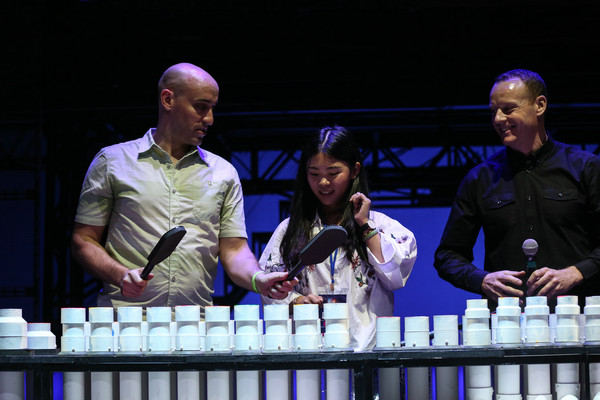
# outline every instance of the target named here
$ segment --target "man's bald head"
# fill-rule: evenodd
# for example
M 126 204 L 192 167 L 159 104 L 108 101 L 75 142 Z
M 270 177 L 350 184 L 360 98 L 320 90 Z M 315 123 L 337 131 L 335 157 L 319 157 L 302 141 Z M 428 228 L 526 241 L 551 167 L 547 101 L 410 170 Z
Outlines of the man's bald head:
M 165 89 L 171 90 L 176 97 L 188 88 L 198 84 L 202 86 L 207 85 L 215 87 L 218 91 L 218 85 L 215 79 L 211 75 L 201 68 L 195 65 L 188 63 L 179 63 L 168 68 L 163 74 L 158 83 L 158 92 L 160 97 L 161 92 Z

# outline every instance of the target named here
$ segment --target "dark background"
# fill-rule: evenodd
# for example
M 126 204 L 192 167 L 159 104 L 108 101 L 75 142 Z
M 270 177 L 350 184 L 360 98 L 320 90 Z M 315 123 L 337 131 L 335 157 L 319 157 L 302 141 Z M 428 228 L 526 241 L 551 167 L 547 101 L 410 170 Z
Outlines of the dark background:
M 1 248 L 5 265 L 0 294 L 0 307 L 22 307 L 29 321 L 59 321 L 59 307 L 85 305 L 97 290 L 97 282 L 86 276 L 70 259 L 68 241 L 81 182 L 91 158 L 102 146 L 139 137 L 156 122 L 157 82 L 165 68 L 177 62 L 192 62 L 209 71 L 221 85 L 215 123 L 204 146 L 228 158 L 247 152 L 258 158 L 264 149 L 285 152 L 296 148 L 304 133 L 325 124 L 340 123 L 361 134 L 361 142 L 372 155 L 391 149 L 402 149 L 388 157 L 392 167 L 378 169 L 377 160 L 369 157 L 370 174 L 378 190 L 408 189 L 410 198 L 386 197 L 390 207 L 447 207 L 463 174 L 480 159 L 470 156 L 443 167 L 422 157 L 428 168 L 409 169 L 392 156 L 420 147 L 439 148 L 444 156 L 470 154 L 471 146 L 499 144 L 491 128 L 486 102 L 494 76 L 511 68 L 527 68 L 541 73 L 550 88 L 550 127 L 560 140 L 576 144 L 594 144 L 588 148 L 598 153 L 599 106 L 596 97 L 600 82 L 600 25 L 596 1 L 545 2 L 511 1 L 284 1 L 89 1 L 5 1 L 0 5 L 2 57 L 0 124 L 0 162 Z M 241 172 L 246 195 L 289 194 L 290 181 L 258 176 L 251 161 L 247 180 Z M 440 233 L 424 238 L 434 247 Z M 418 255 L 429 268 L 431 254 Z M 273 227 L 263 228 L 266 238 Z M 427 199 L 418 194 L 424 186 Z
M 37 1 L 3 2 L 2 17 L 5 89 L 4 101 L 13 109 L 37 113 L 41 110 L 99 107 L 152 107 L 155 103 L 155 84 L 165 68 L 182 60 L 198 64 L 214 75 L 221 87 L 220 107 L 227 111 L 443 106 L 462 104 L 486 104 L 491 79 L 500 72 L 518 67 L 536 70 L 547 80 L 552 95 L 561 103 L 594 101 L 599 81 L 599 25 L 597 8 L 594 1 L 546 2 L 510 1 L 357 1 L 353 0 L 337 1 L 123 1 L 97 0 L 93 1 Z

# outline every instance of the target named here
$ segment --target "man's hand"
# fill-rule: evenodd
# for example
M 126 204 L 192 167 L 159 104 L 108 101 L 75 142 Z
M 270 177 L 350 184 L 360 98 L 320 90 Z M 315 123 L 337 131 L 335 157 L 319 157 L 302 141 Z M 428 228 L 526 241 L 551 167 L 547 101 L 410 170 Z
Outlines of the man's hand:
M 129 270 L 123 277 L 120 284 L 121 292 L 124 297 L 139 297 L 143 292 L 148 285 L 148 281 L 155 276 L 151 273 L 149 274 L 147 280 L 142 279 L 140 275 L 144 268 L 139 268 L 134 270 Z
M 293 290 L 294 286 L 298 284 L 298 279 L 296 278 L 290 281 L 286 280 L 288 272 L 273 272 L 271 273 L 266 273 L 258 274 L 255 279 L 256 287 L 260 293 L 260 294 L 276 300 L 281 300 L 287 297 L 288 293 Z
M 579 284 L 583 281 L 583 277 L 580 271 L 575 266 L 571 266 L 564 269 L 557 270 L 545 267 L 535 270 L 527 281 L 527 295 L 532 296 L 536 295 L 540 296 L 555 297 L 566 293 L 571 289 Z
M 497 302 L 499 297 L 523 297 L 524 293 L 519 289 L 517 289 L 523 285 L 522 279 L 525 275 L 525 271 L 518 271 L 505 270 L 501 271 L 493 272 L 486 275 L 482 283 L 481 288 L 485 296 L 489 299 Z

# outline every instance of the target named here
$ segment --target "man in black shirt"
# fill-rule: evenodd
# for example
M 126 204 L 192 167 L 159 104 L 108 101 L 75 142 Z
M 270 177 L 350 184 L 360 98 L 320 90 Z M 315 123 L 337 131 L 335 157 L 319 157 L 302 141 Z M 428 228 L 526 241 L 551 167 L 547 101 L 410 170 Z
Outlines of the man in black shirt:
M 544 117 L 548 105 L 546 84 L 537 73 L 526 70 L 512 70 L 498 76 L 490 92 L 490 106 L 494 127 L 503 142 L 505 148 L 471 170 L 460 185 L 433 263 L 440 276 L 455 286 L 468 291 L 481 294 L 490 301 L 490 308 L 495 309 L 499 297 L 547 296 L 553 305 L 556 296 L 566 294 L 579 295 L 580 305 L 585 305 L 585 296 L 600 295 L 600 172 L 600 157 L 554 140 L 546 133 Z M 525 239 L 534 239 L 539 245 L 536 258 L 537 269 L 527 278 L 525 270 L 528 261 L 521 247 Z M 473 265 L 473 246 L 482 227 L 485 239 L 484 271 Z

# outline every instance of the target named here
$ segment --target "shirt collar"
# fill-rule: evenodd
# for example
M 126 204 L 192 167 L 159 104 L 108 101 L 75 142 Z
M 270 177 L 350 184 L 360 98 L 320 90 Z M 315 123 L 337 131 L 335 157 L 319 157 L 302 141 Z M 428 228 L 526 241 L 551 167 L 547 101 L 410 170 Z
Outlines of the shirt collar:
M 157 128 L 150 128 L 146 133 L 142 139 L 142 143 L 139 147 L 139 153 L 142 154 L 149 152 L 153 148 L 162 153 L 166 153 L 162 148 L 155 143 L 153 136 Z M 187 154 L 183 158 L 191 157 L 193 154 L 197 152 L 200 160 L 204 163 L 208 165 L 207 156 L 205 151 L 198 146 Z
M 514 168 L 520 169 L 522 168 L 531 169 L 542 164 L 554 151 L 556 143 L 548 133 L 547 138 L 544 144 L 539 148 L 527 155 L 507 147 L 506 148 L 507 155 L 510 165 Z

